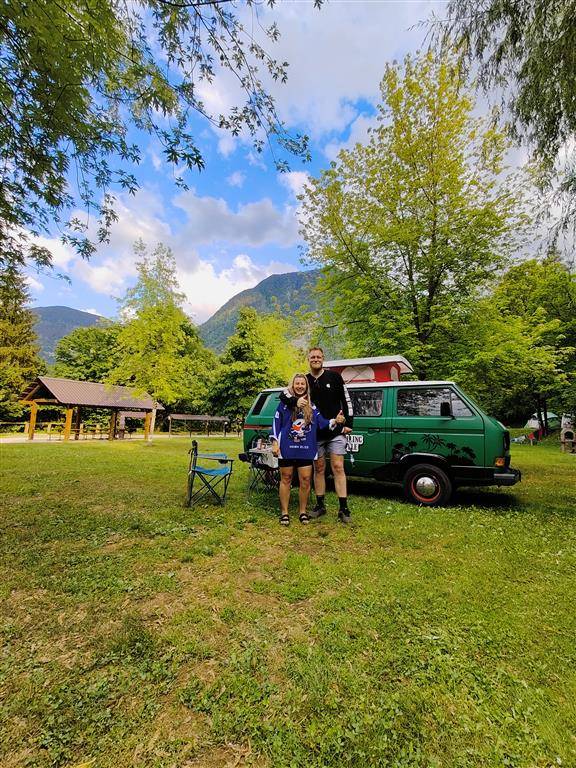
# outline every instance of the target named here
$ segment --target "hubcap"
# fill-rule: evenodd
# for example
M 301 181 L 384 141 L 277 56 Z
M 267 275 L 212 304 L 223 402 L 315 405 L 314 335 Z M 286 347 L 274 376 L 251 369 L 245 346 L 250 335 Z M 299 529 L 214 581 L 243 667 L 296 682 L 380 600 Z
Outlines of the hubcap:
M 430 498 L 434 496 L 437 492 L 438 488 L 436 481 L 432 477 L 426 476 L 420 476 L 416 481 L 414 485 L 415 489 L 419 495 L 425 498 Z

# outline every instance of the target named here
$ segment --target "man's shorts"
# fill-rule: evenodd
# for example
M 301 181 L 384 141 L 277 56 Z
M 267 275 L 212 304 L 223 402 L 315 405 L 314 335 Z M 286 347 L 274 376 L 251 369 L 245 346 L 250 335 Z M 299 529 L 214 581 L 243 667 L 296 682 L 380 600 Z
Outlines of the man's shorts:
M 296 468 L 312 466 L 314 461 L 311 459 L 288 459 L 278 458 L 278 467 L 294 467 Z
M 318 458 L 323 458 L 326 454 L 343 455 L 347 453 L 346 447 L 347 443 L 345 436 L 341 434 L 330 439 L 318 441 Z

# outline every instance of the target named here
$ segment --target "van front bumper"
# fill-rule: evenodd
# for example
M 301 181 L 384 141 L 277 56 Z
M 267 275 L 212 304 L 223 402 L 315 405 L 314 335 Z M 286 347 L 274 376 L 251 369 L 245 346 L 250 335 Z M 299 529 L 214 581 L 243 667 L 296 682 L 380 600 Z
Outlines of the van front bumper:
M 521 474 L 520 470 L 515 469 L 508 467 L 503 470 L 494 470 L 494 484 L 498 486 L 511 486 L 521 481 Z

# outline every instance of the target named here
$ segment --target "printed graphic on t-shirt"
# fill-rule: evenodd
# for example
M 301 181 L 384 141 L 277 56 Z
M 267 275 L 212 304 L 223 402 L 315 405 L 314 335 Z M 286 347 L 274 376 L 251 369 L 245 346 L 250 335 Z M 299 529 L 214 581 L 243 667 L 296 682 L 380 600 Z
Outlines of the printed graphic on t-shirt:
M 289 435 L 290 439 L 294 442 L 300 442 L 305 441 L 311 430 L 311 424 L 306 424 L 305 418 L 299 418 L 292 422 L 291 429 Z

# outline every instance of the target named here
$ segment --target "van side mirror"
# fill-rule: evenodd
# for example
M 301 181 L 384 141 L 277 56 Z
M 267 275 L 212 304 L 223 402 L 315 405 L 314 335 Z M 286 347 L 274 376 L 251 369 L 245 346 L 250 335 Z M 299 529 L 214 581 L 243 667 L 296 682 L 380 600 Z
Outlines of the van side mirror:
M 454 418 L 452 411 L 451 403 L 447 401 L 440 402 L 440 416 L 447 418 Z

